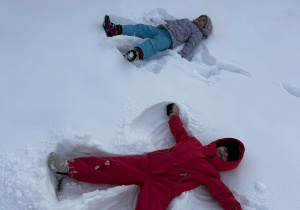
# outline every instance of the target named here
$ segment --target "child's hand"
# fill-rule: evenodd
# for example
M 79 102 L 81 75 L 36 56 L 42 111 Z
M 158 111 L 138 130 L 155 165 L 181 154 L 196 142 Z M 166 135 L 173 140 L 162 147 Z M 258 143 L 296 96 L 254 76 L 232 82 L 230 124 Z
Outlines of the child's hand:
M 185 56 L 180 50 L 178 53 L 183 59 Z
M 179 116 L 179 110 L 176 104 L 174 103 L 170 103 L 172 104 L 168 104 L 166 108 L 167 112 L 167 115 L 170 117 L 175 116 L 173 115 L 178 116 Z

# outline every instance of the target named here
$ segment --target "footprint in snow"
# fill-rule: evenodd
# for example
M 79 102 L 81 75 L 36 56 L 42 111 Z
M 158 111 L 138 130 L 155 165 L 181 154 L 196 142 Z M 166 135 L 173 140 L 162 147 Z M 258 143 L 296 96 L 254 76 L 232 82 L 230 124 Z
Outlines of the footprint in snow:
M 282 86 L 287 92 L 296 97 L 300 98 L 300 89 L 297 88 L 289 83 L 285 82 L 282 82 Z
M 199 65 L 198 72 L 201 75 L 207 79 L 208 79 L 213 76 L 221 74 L 221 71 L 225 71 L 242 75 L 247 77 L 251 77 L 251 74 L 245 70 L 232 64 L 231 64 L 217 60 L 216 58 L 211 55 L 205 44 L 201 43 L 197 47 L 194 52 L 188 59 L 190 62 L 195 63 Z

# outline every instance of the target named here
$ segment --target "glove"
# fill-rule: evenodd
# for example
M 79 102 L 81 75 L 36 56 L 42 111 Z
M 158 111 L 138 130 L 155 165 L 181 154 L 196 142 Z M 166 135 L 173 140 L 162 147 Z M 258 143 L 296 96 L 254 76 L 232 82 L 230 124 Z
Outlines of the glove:
M 179 115 L 179 111 L 177 105 L 174 103 L 170 103 L 172 104 L 168 104 L 166 108 L 167 114 L 168 116 L 172 116 L 174 115 L 178 116 Z

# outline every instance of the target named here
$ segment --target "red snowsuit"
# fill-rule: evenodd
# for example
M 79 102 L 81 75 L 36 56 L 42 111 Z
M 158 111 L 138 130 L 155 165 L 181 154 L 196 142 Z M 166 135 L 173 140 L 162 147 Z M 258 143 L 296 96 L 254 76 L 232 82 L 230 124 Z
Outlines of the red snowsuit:
M 220 179 L 220 175 L 218 171 L 230 170 L 238 166 L 242 159 L 244 154 L 244 147 L 243 143 L 236 139 L 229 138 L 217 140 L 204 147 L 196 138 L 188 136 L 186 131 L 182 125 L 181 119 L 177 116 L 172 116 L 169 121 L 169 125 L 177 143 L 173 148 L 151 152 L 144 156 L 107 157 L 108 158 L 87 157 L 79 158 L 69 161 L 69 177 L 82 181 L 94 183 L 125 185 L 135 184 L 141 186 L 141 188 L 136 209 L 139 210 L 165 210 L 172 199 L 184 192 L 195 188 L 204 184 L 211 194 L 220 204 L 226 210 L 241 210 L 241 205 L 234 197 L 232 193 Z M 218 141 L 223 141 L 230 139 L 239 142 L 240 157 L 238 161 L 231 161 L 227 162 L 222 160 L 217 156 L 216 145 Z

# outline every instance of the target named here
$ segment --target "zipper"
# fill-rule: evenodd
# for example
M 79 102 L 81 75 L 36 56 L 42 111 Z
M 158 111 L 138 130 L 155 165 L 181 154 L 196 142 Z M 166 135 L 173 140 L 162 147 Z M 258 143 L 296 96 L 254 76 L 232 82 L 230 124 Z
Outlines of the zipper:
M 192 175 L 190 174 L 192 173 L 183 173 L 179 175 L 183 177 L 184 178 L 182 178 L 177 182 L 176 186 L 186 178 Z
M 151 154 L 166 154 L 172 151 L 174 149 L 170 149 L 168 150 L 163 152 L 159 152 L 153 153 Z

